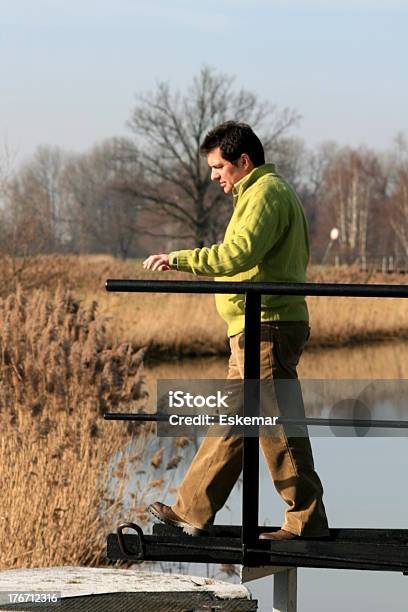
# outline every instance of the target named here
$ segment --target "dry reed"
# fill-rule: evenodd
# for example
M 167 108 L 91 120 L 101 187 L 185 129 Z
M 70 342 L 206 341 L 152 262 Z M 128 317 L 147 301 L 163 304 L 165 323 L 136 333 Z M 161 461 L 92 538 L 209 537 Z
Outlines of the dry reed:
M 147 450 L 147 432 L 136 436 L 136 459 L 119 453 L 130 440 L 126 428 L 102 421 L 101 414 L 106 408 L 137 409 L 144 400 L 141 370 L 143 353 L 133 351 L 129 344 L 109 343 L 104 324 L 95 316 L 96 304 L 84 308 L 65 290 L 59 289 L 53 293 L 41 290 L 26 295 L 19 290 L 0 303 L 0 323 L 2 331 L 0 341 L 0 459 L 2 467 L 0 478 L 0 528 L 1 568 L 32 567 L 69 564 L 94 565 L 105 562 L 105 539 L 108 532 L 125 511 L 131 511 L 143 518 L 143 497 L 135 490 L 129 509 L 124 494 L 130 464 L 133 470 L 138 462 L 145 463 Z

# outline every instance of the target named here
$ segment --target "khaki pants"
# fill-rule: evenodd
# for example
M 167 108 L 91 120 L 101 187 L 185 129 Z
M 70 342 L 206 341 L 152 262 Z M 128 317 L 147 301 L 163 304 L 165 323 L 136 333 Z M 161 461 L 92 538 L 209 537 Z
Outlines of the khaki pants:
M 311 445 L 305 429 L 302 436 L 289 436 L 282 426 L 275 426 L 273 436 L 259 436 L 259 442 L 277 491 L 288 506 L 282 528 L 296 535 L 315 536 L 328 534 L 328 524 L 322 499 L 323 489 L 314 467 Z M 243 441 L 241 436 L 226 435 L 221 437 L 206 436 L 200 446 L 178 490 L 177 500 L 172 508 L 176 514 L 195 527 L 204 528 L 212 524 L 216 513 L 225 503 L 242 470 L 242 453 Z M 260 379 L 297 379 L 296 367 L 309 334 L 309 326 L 304 322 L 273 322 L 261 324 Z M 244 379 L 244 332 L 230 338 L 231 353 L 227 378 L 231 380 Z M 279 414 L 285 414 L 285 406 L 279 405 Z M 303 401 L 300 408 L 304 415 Z

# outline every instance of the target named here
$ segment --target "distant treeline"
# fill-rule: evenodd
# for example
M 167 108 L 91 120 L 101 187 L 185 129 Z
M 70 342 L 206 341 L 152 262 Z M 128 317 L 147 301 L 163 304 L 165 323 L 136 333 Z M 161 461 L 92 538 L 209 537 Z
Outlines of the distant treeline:
M 275 162 L 279 171 L 296 189 L 303 203 L 310 225 L 313 262 L 331 261 L 337 256 L 343 264 L 386 256 L 400 260 L 408 257 L 408 146 L 403 134 L 397 136 L 392 151 L 379 152 L 366 148 L 341 147 L 330 141 L 311 150 L 292 133 L 301 117 L 292 109 L 279 109 L 271 103 L 259 101 L 256 94 L 234 87 L 232 78 L 204 66 L 186 92 L 173 92 L 167 83 L 160 83 L 155 91 L 139 95 L 128 123 L 129 137 L 111 139 L 95 145 L 91 150 L 82 154 L 73 154 L 56 147 L 40 146 L 30 159 L 17 167 L 6 151 L 0 158 L 0 254 L 14 257 L 52 253 L 106 253 L 123 258 L 141 256 L 148 252 L 207 245 L 220 241 L 231 211 L 231 199 L 211 183 L 206 160 L 199 155 L 199 146 L 208 130 L 227 118 L 249 123 L 264 141 L 268 161 Z M 340 231 L 337 240 L 329 240 L 330 230 L 335 227 Z

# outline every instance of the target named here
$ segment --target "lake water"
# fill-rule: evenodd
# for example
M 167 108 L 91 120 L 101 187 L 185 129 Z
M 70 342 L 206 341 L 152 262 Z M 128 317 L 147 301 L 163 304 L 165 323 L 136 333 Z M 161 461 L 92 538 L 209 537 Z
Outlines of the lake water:
M 406 474 L 408 470 L 408 437 L 404 435 L 399 437 L 313 437 L 312 442 L 316 466 L 325 488 L 325 503 L 331 527 L 407 528 L 408 499 Z M 408 578 L 396 573 L 308 569 L 301 568 L 298 572 L 298 612 L 342 612 L 346 610 L 364 612 L 400 612 L 408 609 Z M 361 347 L 304 353 L 299 369 L 299 376 L 303 379 L 363 379 L 367 380 L 408 379 L 408 343 L 392 342 Z M 150 454 L 163 445 L 164 457 L 162 467 L 155 470 L 147 465 L 146 473 L 135 476 L 139 481 L 153 477 L 166 480 L 165 493 L 154 489 L 147 493 L 147 503 L 158 499 L 169 504 L 174 501 L 176 488 L 183 476 L 194 453 L 193 444 L 180 452 L 174 445 L 174 439 L 153 437 L 150 442 Z M 163 364 L 145 369 L 146 385 L 150 394 L 149 406 L 154 407 L 156 379 L 176 379 L 225 378 L 227 363 L 226 359 L 210 358 Z M 260 477 L 260 509 L 259 524 L 280 525 L 285 506 L 276 493 L 264 463 L 261 458 Z M 226 505 L 217 515 L 216 524 L 241 524 L 241 489 L 239 480 Z M 255 599 L 259 599 L 259 611 L 271 610 L 272 578 L 264 578 L 247 584 Z M 220 567 L 193 564 L 188 567 L 164 563 L 160 567 L 166 571 L 182 571 L 199 575 L 215 575 L 219 578 L 238 580 L 219 573 Z M 165 467 L 172 456 L 182 453 L 184 457 L 177 469 L 168 471 Z

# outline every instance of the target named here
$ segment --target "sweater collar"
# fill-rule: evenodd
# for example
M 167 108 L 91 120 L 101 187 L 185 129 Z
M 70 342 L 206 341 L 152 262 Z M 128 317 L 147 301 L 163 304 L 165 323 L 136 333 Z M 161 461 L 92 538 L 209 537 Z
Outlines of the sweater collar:
M 233 196 L 233 203 L 235 207 L 237 199 L 241 196 L 243 192 L 261 177 L 267 174 L 276 174 L 276 168 L 274 164 L 268 163 L 269 164 L 264 164 L 255 168 L 248 174 L 241 178 L 238 182 L 234 184 L 232 192 Z

